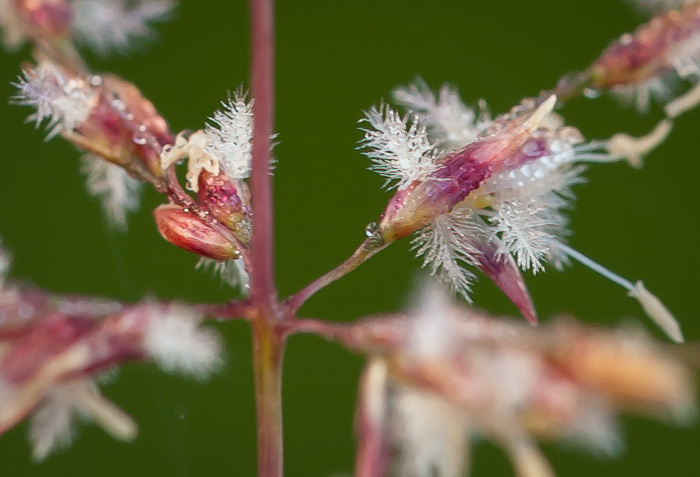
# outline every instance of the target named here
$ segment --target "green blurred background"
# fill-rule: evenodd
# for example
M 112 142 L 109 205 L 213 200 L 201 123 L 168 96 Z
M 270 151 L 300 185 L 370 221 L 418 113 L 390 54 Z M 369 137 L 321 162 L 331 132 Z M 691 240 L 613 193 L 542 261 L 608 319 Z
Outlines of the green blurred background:
M 494 113 L 502 112 L 524 97 L 554 85 L 561 73 L 586 66 L 615 36 L 632 29 L 644 19 L 621 1 L 506 0 L 501 2 L 368 0 L 342 1 L 279 1 L 277 8 L 277 130 L 280 134 L 275 175 L 277 279 L 281 296 L 290 294 L 344 259 L 363 238 L 365 224 L 377 218 L 390 195 L 380 190 L 382 179 L 366 170 L 367 160 L 356 151 L 362 110 L 389 96 L 391 89 L 420 75 L 434 88 L 447 81 L 457 86 L 468 103 L 485 97 Z M 162 199 L 148 190 L 141 211 L 132 217 L 128 235 L 108 231 L 96 200 L 86 197 L 75 150 L 63 141 L 42 142 L 44 133 L 22 123 L 29 110 L 7 105 L 0 101 L 3 172 L 0 190 L 0 235 L 15 257 L 13 275 L 52 291 L 102 295 L 133 301 L 150 296 L 166 299 L 224 301 L 231 293 L 208 276 L 192 270 L 197 258 L 168 245 L 158 236 L 149 213 Z M 204 385 L 161 374 L 151 365 L 130 365 L 103 391 L 140 422 L 140 435 L 132 445 L 114 441 L 93 425 L 82 426 L 73 447 L 38 465 L 31 462 L 24 424 L 0 438 L 0 474 L 11 476 L 253 476 L 255 472 L 255 434 L 249 331 L 245 323 L 216 324 L 226 338 L 229 364 L 225 372 Z M 670 139 L 649 157 L 645 169 L 633 170 L 623 164 L 592 167 L 587 185 L 578 187 L 579 203 L 572 214 L 573 246 L 628 278 L 641 279 L 678 315 L 688 339 L 700 339 L 697 309 L 700 216 L 696 204 L 700 171 L 700 110 L 680 118 Z M 183 0 L 173 21 L 159 27 L 159 39 L 129 57 L 89 58 L 96 71 L 113 71 L 137 84 L 169 121 L 174 131 L 199 128 L 229 91 L 246 82 L 248 67 L 248 12 L 244 1 Z M 363 359 L 315 337 L 294 337 L 289 344 L 283 377 L 287 476 L 335 476 L 351 474 L 354 451 L 352 423 L 356 381 Z M 628 450 L 617 460 L 603 460 L 569 448 L 543 446 L 559 476 L 691 476 L 700 470 L 700 430 L 670 428 L 646 419 L 626 418 L 622 422 Z M 406 306 L 419 264 L 408 252 L 407 243 L 399 243 L 311 300 L 301 313 L 338 321 Z M 565 311 L 584 321 L 613 325 L 625 320 L 639 320 L 657 336 L 636 303 L 619 288 L 577 265 L 563 274 L 555 272 L 527 279 L 543 321 Z M 657 106 L 645 117 L 620 108 L 614 101 L 604 98 L 594 102 L 582 99 L 569 104 L 562 114 L 591 138 L 604 138 L 617 131 L 645 134 L 661 116 Z M 513 475 L 504 453 L 487 443 L 477 443 L 474 455 L 474 476 Z M 27 51 L 0 54 L 0 97 L 9 98 L 21 62 L 29 58 Z M 475 289 L 476 304 L 493 312 L 515 314 L 515 310 L 493 285 L 482 279 Z

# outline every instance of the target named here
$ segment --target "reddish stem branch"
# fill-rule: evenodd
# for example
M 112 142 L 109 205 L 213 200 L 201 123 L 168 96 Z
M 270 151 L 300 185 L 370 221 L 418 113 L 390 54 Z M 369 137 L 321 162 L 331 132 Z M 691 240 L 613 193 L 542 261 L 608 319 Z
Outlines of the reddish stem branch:
M 387 246 L 389 244 L 377 242 L 373 237 L 369 237 L 363 242 L 351 256 L 338 266 L 317 279 L 308 285 L 286 301 L 286 310 L 288 314 L 294 315 L 303 304 L 314 294 L 326 286 L 353 271 L 370 258 Z
M 272 193 L 270 169 L 271 157 L 271 142 L 270 137 L 273 130 L 273 112 L 274 92 L 273 79 L 274 71 L 273 67 L 274 41 L 273 0 L 250 0 L 251 27 L 252 31 L 251 58 L 251 93 L 254 100 L 253 111 L 252 171 L 250 178 L 252 205 L 254 215 L 251 251 L 251 299 L 269 317 L 275 316 L 272 312 L 276 298 L 273 270 L 273 226 Z
M 243 319 L 250 320 L 253 315 L 254 317 L 254 309 L 249 301 L 238 301 L 234 300 L 224 304 L 203 304 L 195 306 L 195 309 L 206 316 L 220 321 L 225 320 Z
M 278 326 L 278 329 L 284 337 L 294 334 L 314 334 L 325 338 L 331 340 L 342 342 L 346 340 L 348 335 L 352 333 L 352 323 L 337 323 L 311 318 L 299 318 L 301 319 L 289 320 L 284 322 Z

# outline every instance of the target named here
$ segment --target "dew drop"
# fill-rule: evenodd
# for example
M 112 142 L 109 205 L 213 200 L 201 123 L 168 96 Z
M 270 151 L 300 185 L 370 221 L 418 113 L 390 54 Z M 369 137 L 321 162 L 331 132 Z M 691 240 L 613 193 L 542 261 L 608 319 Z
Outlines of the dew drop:
M 147 138 L 143 133 L 139 132 L 138 133 L 134 133 L 132 136 L 132 141 L 137 144 L 140 145 L 144 145 L 148 142 Z
M 375 222 L 370 222 L 365 228 L 365 233 L 367 237 L 371 237 L 375 235 L 379 228 L 378 224 Z
M 183 420 L 187 417 L 187 409 L 185 405 L 176 405 L 173 410 L 175 415 L 178 419 Z
M 591 88 L 585 88 L 583 92 L 584 96 L 587 98 L 592 99 L 596 99 L 601 96 L 601 91 L 597 89 Z
M 118 97 L 114 97 L 116 98 L 112 101 L 112 106 L 117 110 L 122 112 L 126 110 L 126 106 L 124 102 L 120 99 Z
M 543 155 L 546 151 L 546 143 L 536 140 L 529 140 L 523 145 L 521 149 L 524 154 L 529 157 L 539 157 Z

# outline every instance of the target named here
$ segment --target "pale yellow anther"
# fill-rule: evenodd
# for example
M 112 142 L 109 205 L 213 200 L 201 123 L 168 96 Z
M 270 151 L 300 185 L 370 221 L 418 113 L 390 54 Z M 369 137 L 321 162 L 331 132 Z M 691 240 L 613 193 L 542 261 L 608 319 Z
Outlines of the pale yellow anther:
M 524 128 L 528 130 L 533 130 L 537 129 L 542 122 L 553 110 L 557 102 L 557 95 L 552 95 L 541 104 L 536 109 L 524 123 Z
M 636 281 L 634 290 L 629 292 L 629 296 L 638 300 L 646 313 L 667 335 L 672 340 L 677 343 L 682 343 L 684 340 L 680 327 L 676 319 L 660 300 L 646 289 L 642 281 Z
M 207 137 L 204 131 L 198 130 L 185 138 L 183 133 L 178 134 L 174 145 L 166 146 L 161 153 L 161 168 L 166 169 L 175 163 L 187 157 L 188 159 L 188 171 L 186 175 L 188 189 L 197 192 L 198 190 L 198 179 L 202 169 L 214 175 L 219 174 L 219 161 L 211 154 L 207 150 Z
M 522 439 L 516 442 L 508 444 L 507 448 L 509 456 L 513 464 L 517 477 L 556 477 L 547 460 L 539 449 L 531 441 Z
M 66 389 L 70 394 L 75 403 L 76 408 L 86 413 L 109 434 L 116 439 L 124 441 L 130 441 L 134 439 L 138 432 L 138 426 L 132 417 L 127 414 L 113 403 L 100 394 L 89 382 L 78 381 L 74 383 L 69 384 Z
M 643 157 L 661 144 L 668 136 L 672 128 L 672 122 L 666 119 L 659 122 L 653 130 L 645 136 L 637 137 L 622 133 L 616 134 L 609 139 L 607 145 L 607 150 L 612 156 L 626 159 L 632 167 L 638 168 L 642 166 L 642 161 Z
M 700 83 L 698 83 L 691 88 L 691 89 L 681 96 L 669 102 L 664 109 L 667 115 L 671 118 L 675 118 L 700 104 Z

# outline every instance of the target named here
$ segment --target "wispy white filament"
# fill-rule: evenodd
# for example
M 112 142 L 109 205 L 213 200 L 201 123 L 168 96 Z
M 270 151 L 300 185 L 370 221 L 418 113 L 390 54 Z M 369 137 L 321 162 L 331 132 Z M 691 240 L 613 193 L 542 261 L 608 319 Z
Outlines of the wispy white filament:
M 128 174 L 123 168 L 110 163 L 94 155 L 88 154 L 81 159 L 81 172 L 86 175 L 86 187 L 89 194 L 100 199 L 104 213 L 109 224 L 122 231 L 126 230 L 128 213 L 138 210 L 140 203 L 141 182 Z
M 164 21 L 168 19 L 174 8 L 175 2 L 171 0 L 73 0 L 74 11 L 73 28 L 77 40 L 101 54 L 106 54 L 113 50 L 124 52 L 136 41 L 145 39 L 153 36 L 149 23 Z
M 485 235 L 480 221 L 475 221 L 473 216 L 467 211 L 460 209 L 447 214 L 436 217 L 430 225 L 417 233 L 412 243 L 418 257 L 423 257 L 423 266 L 428 268 L 432 275 L 468 300 L 471 292 L 471 284 L 475 275 L 466 266 L 477 266 L 480 252 L 473 240 Z
M 552 236 L 548 231 L 548 227 L 554 224 L 542 215 L 545 211 L 544 207 L 538 207 L 533 201 L 523 202 L 517 200 L 510 202 L 505 202 L 500 204 L 491 220 L 494 226 L 493 233 L 498 234 L 500 238 L 500 243 L 496 255 L 503 255 L 514 254 L 518 267 L 524 270 L 530 270 L 534 273 L 544 270 L 543 261 L 549 253 Z
M 234 259 L 223 261 L 218 261 L 203 257 L 196 264 L 195 269 L 200 270 L 206 270 L 211 269 L 214 274 L 219 276 L 223 282 L 234 288 L 238 288 L 244 296 L 248 296 L 250 285 L 249 274 L 247 273 L 243 259 Z
M 138 428 L 134 420 L 114 404 L 99 393 L 99 389 L 94 380 L 84 378 L 53 385 L 52 389 L 48 391 L 39 407 L 33 414 L 29 431 L 29 436 L 33 446 L 33 458 L 39 461 L 43 460 L 51 453 L 60 448 L 69 446 L 72 442 L 75 431 L 75 422 L 76 416 L 93 420 L 114 438 L 125 441 L 133 440 L 136 436 Z
M 35 68 L 24 70 L 23 74 L 14 85 L 20 90 L 12 99 L 18 104 L 34 107 L 37 111 L 26 118 L 30 122 L 35 122 L 37 128 L 45 119 L 48 132 L 47 141 L 63 131 L 70 131 L 88 118 L 95 104 L 96 96 L 94 91 L 80 79 L 67 77 L 55 66 L 47 61 L 41 63 Z
M 215 112 L 211 119 L 212 124 L 206 126 L 205 131 L 207 138 L 207 151 L 217 158 L 221 167 L 230 179 L 235 180 L 249 178 L 252 161 L 253 101 L 247 99 L 245 92 L 239 91 L 222 104 L 223 108 Z
M 437 95 L 432 92 L 424 81 L 418 80 L 413 84 L 395 89 L 393 95 L 396 102 L 407 109 L 410 114 L 416 115 L 420 122 L 426 126 L 430 139 L 446 149 L 458 149 L 474 141 L 484 130 L 490 122 L 490 115 L 483 104 L 479 115 L 471 108 L 465 105 L 454 88 L 447 84 L 443 85 Z
M 148 328 L 145 334 L 143 346 L 146 351 L 165 372 L 177 372 L 194 377 L 201 380 L 205 380 L 222 365 L 222 344 L 219 336 L 214 330 L 200 327 L 201 317 L 180 306 L 173 306 L 166 310 L 153 306 L 148 312 Z
M 462 475 L 468 459 L 468 441 L 469 421 L 465 412 L 442 398 L 427 392 L 406 387 L 397 387 L 394 394 L 392 415 L 393 419 L 392 434 L 394 442 L 400 450 L 399 459 L 399 475 L 407 477 L 452 477 Z
M 360 146 L 372 162 L 370 169 L 386 179 L 386 186 L 396 187 L 400 189 L 405 187 L 414 181 L 424 180 L 439 167 L 436 162 L 438 152 L 436 146 L 429 139 L 426 128 L 416 116 L 412 123 L 407 116 L 402 117 L 395 110 L 385 105 L 379 108 L 373 108 L 366 112 L 366 120 L 374 128 L 364 130 L 365 134 Z

